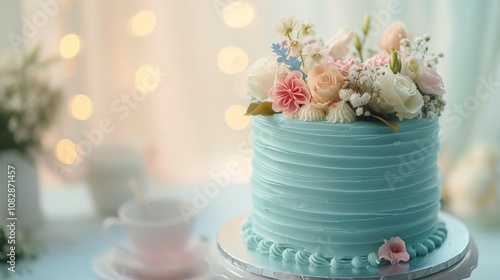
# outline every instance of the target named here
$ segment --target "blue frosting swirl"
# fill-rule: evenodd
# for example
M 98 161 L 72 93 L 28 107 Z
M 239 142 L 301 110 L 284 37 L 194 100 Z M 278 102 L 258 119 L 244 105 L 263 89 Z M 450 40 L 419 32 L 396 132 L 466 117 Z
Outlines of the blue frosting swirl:
M 368 255 L 368 257 L 367 259 L 370 266 L 375 267 L 376 267 L 381 264 L 380 263 L 379 259 L 376 253 L 372 252 Z
M 427 255 L 429 251 L 428 249 L 424 244 L 420 243 L 416 245 L 416 249 L 418 257 L 419 256 L 423 256 Z
M 258 236 L 254 234 L 249 236 L 245 239 L 245 243 L 246 243 L 248 247 L 253 248 L 257 248 L 259 244 L 262 240 L 262 237 Z
M 415 246 L 410 246 L 412 247 L 408 247 L 406 248 L 408 255 L 409 253 L 410 259 L 416 258 L 417 256 L 417 251 Z
M 331 267 L 338 269 L 348 268 L 352 266 L 352 261 L 350 258 L 342 257 L 333 257 L 330 262 Z
M 312 254 L 311 254 L 309 258 L 309 263 L 314 266 L 329 266 L 330 264 L 330 259 L 320 254 L 316 253 Z
M 295 261 L 295 256 L 297 252 L 295 249 L 291 248 L 288 248 L 284 250 L 282 254 L 283 260 L 288 261 Z
M 422 242 L 422 243 L 428 250 L 428 252 L 432 252 L 436 247 L 436 245 L 432 240 L 428 239 L 427 239 Z
M 285 245 L 275 243 L 273 244 L 272 244 L 269 250 L 269 253 L 271 257 L 278 258 L 282 258 L 283 256 L 283 252 L 287 249 Z
M 273 242 L 269 241 L 264 239 L 259 242 L 257 247 L 257 251 L 264 254 L 268 254 L 270 253 L 270 249 L 273 244 Z
M 357 257 L 354 257 L 351 262 L 352 266 L 355 268 L 365 268 L 370 266 L 370 264 L 368 260 L 368 256 L 361 256 Z
M 309 264 L 309 259 L 311 255 L 311 253 L 301 250 L 297 251 L 297 252 L 295 256 L 295 259 L 298 264 Z

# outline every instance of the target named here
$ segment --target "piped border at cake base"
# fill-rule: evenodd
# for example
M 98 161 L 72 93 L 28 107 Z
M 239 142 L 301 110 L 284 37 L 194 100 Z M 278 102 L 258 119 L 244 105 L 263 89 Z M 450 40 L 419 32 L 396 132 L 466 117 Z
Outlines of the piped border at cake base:
M 274 258 L 247 247 L 242 239 L 240 231 L 248 215 L 244 213 L 235 217 L 223 225 L 220 229 L 217 236 L 217 250 L 222 259 L 226 260 L 228 264 L 258 276 L 262 276 L 273 279 L 306 279 L 313 280 L 340 279 L 373 280 L 382 278 L 390 280 L 409 279 L 415 279 L 439 273 L 453 267 L 461 262 L 470 252 L 470 246 L 474 247 L 468 229 L 461 221 L 449 214 L 440 211 L 438 218 L 445 223 L 448 233 L 447 237 L 439 249 L 424 257 L 411 258 L 408 262 L 394 265 L 381 265 L 377 267 L 369 267 L 362 269 L 347 268 L 343 269 L 336 269 L 330 266 L 301 265 L 285 261 L 281 258 Z M 461 265 L 467 266 L 474 265 L 466 269 L 469 271 L 477 266 L 477 253 L 475 259 Z M 460 268 L 461 273 L 467 268 Z
M 376 252 L 372 252 L 367 255 L 351 257 L 344 256 L 338 257 L 331 257 L 316 253 L 306 251 L 299 247 L 289 244 L 282 244 L 273 242 L 266 239 L 253 232 L 252 227 L 252 220 L 250 214 L 241 227 L 241 234 L 244 242 L 249 249 L 255 250 L 261 254 L 268 255 L 273 258 L 280 258 L 288 262 L 294 262 L 300 265 L 325 266 L 330 266 L 337 269 L 346 268 L 358 268 L 377 267 L 380 265 L 386 265 L 391 263 L 385 260 L 380 260 Z M 411 259 L 421 256 L 425 256 L 430 252 L 441 246 L 447 235 L 446 225 L 442 222 L 437 224 L 434 233 L 419 243 L 407 246 L 406 249 Z M 381 245 L 383 244 L 383 240 L 381 240 Z

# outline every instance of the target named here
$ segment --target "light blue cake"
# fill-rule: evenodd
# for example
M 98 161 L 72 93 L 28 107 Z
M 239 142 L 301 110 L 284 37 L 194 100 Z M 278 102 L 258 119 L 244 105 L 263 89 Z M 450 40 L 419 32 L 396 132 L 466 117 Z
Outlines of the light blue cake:
M 306 122 L 295 119 L 285 118 L 279 113 L 272 116 L 252 116 L 253 150 L 253 172 L 250 182 L 252 190 L 252 210 L 242 229 L 242 235 L 249 248 L 285 261 L 307 265 L 328 265 L 338 268 L 378 266 L 382 263 L 377 256 L 377 252 L 385 240 L 398 236 L 403 240 L 410 258 L 427 255 L 431 251 L 440 246 L 446 237 L 446 228 L 438 218 L 441 194 L 437 163 L 439 120 L 415 119 L 399 122 L 399 131 L 395 133 L 387 126 L 378 122 L 360 120 L 347 124 L 331 123 L 324 121 Z

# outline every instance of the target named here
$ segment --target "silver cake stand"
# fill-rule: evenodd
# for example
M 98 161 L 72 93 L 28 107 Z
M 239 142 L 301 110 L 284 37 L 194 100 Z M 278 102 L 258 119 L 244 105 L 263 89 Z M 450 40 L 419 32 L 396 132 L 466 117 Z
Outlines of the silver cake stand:
M 448 279 L 463 279 L 469 277 L 473 269 L 477 267 L 478 253 L 475 245 L 469 235 L 467 227 L 460 221 L 451 215 L 441 212 L 439 215 L 441 220 L 445 222 L 448 230 L 448 236 L 443 244 L 425 257 L 418 257 L 407 262 L 394 265 L 384 265 L 376 268 L 354 269 L 350 268 L 342 269 L 335 269 L 328 266 L 316 267 L 298 265 L 265 255 L 246 247 L 240 235 L 240 228 L 248 214 L 243 214 L 231 220 L 221 228 L 217 237 L 217 243 L 211 255 L 207 260 L 211 268 L 212 272 L 226 279 L 269 279 L 332 280 L 342 279 L 369 280 L 423 279 L 427 280 Z

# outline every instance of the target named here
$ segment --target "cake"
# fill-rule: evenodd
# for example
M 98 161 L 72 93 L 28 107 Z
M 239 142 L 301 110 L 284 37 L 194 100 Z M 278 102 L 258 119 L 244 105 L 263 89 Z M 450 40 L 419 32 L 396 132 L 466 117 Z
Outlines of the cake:
M 436 65 L 441 54 L 429 56 L 427 42 L 431 41 L 429 35 L 418 37 L 412 42 L 403 23 L 397 22 L 390 25 L 379 40 L 380 52 L 363 61 L 365 42 L 370 30 L 369 14 L 364 20 L 361 36 L 344 28 L 326 45 L 314 38 L 314 25 L 309 21 L 298 21 L 294 16 L 277 21 L 275 30 L 283 36 L 283 41 L 272 46 L 274 54 L 259 60 L 250 67 L 248 83 L 251 101 L 246 114 L 252 115 L 253 172 L 250 181 L 252 196 L 252 209 L 241 229 L 241 237 L 248 248 L 273 258 L 280 258 L 292 265 L 330 266 L 337 269 L 374 267 L 405 262 L 418 257 L 424 257 L 442 245 L 447 235 L 446 225 L 439 218 L 441 191 L 437 162 L 439 146 L 439 117 L 445 105 L 443 83 L 436 71 Z
M 245 241 L 248 246 L 265 254 L 305 264 L 361 267 L 379 265 L 377 253 L 384 240 L 397 236 L 406 242 L 406 250 L 410 257 L 423 256 L 441 245 L 446 236 L 446 229 L 437 217 L 440 207 L 440 184 L 436 162 L 437 158 L 439 125 L 437 120 L 418 119 L 401 122 L 398 133 L 394 133 L 384 125 L 372 122 L 358 121 L 351 124 L 333 124 L 326 122 L 308 123 L 294 119 L 287 119 L 278 114 L 271 117 L 256 116 L 252 119 L 253 139 L 253 172 L 250 183 L 252 188 L 252 211 L 243 231 Z

